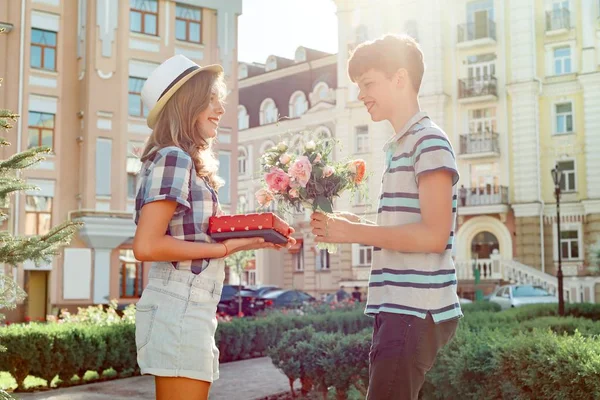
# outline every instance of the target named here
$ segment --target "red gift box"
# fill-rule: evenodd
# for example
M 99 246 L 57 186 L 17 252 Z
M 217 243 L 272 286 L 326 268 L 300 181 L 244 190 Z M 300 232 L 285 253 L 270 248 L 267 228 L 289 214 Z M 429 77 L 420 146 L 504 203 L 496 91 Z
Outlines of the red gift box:
M 209 224 L 208 233 L 214 240 L 219 241 L 234 238 L 263 237 L 266 241 L 279 244 L 283 244 L 287 243 L 290 232 L 290 227 L 285 221 L 273 213 L 258 213 L 256 214 L 214 216 L 209 218 Z

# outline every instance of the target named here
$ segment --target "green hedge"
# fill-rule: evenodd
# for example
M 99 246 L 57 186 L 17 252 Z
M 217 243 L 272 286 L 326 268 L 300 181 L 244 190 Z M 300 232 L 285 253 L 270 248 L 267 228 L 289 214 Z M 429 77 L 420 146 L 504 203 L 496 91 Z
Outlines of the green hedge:
M 136 359 L 135 326 L 131 323 L 124 322 L 101 326 L 79 323 L 43 324 L 39 323 L 23 324 L 14 324 L 0 329 L 0 343 L 6 347 L 8 351 L 0 353 L 0 371 L 7 371 L 14 377 L 20 390 L 24 389 L 23 384 L 25 378 L 29 375 L 45 379 L 49 384 L 57 374 L 63 383 L 68 385 L 75 374 L 81 378 L 88 371 L 96 371 L 101 377 L 104 370 L 113 368 L 120 377 L 139 372 Z M 219 324 L 216 336 L 217 345 L 221 350 L 221 361 L 225 362 L 266 355 L 267 348 L 277 343 L 286 331 L 311 325 L 316 331 L 354 333 L 371 326 L 373 320 L 365 316 L 361 310 L 302 315 L 273 315 L 263 318 L 245 318 Z
M 600 306 L 587 304 L 569 305 L 567 309 L 569 316 L 561 318 L 556 316 L 556 306 L 538 305 L 498 312 L 497 306 L 481 303 L 464 307 L 465 316 L 461 321 L 455 339 L 441 351 L 435 365 L 427 375 L 422 392 L 423 399 L 577 399 L 600 398 L 600 322 Z M 290 387 L 296 379 L 301 379 L 303 395 L 311 390 L 322 393 L 324 399 L 328 391 L 335 391 L 338 399 L 344 399 L 350 391 L 357 392 L 364 398 L 368 384 L 368 366 L 371 329 L 350 335 L 316 332 L 311 327 L 287 332 L 268 353 L 274 364 L 290 379 Z

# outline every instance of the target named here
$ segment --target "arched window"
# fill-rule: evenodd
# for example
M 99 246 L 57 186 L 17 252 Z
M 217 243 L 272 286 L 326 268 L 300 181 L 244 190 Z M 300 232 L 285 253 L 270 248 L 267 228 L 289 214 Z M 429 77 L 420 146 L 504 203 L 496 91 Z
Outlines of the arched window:
M 300 47 L 296 50 L 295 57 L 295 62 L 298 63 L 305 62 L 307 58 L 306 54 L 306 50 L 304 47 Z
M 277 59 L 273 56 L 269 56 L 266 63 L 265 70 L 267 72 L 277 69 Z
M 238 150 L 238 175 L 240 176 L 244 176 L 248 173 L 247 172 L 248 154 L 245 148 L 243 147 L 239 147 Z
M 317 99 L 319 100 L 323 100 L 327 98 L 329 92 L 329 88 L 326 82 L 319 82 L 315 87 L 312 92 L 315 93 Z
M 294 118 L 299 117 L 307 111 L 308 106 L 305 94 L 301 91 L 296 91 L 291 97 L 289 107 L 289 113 L 290 117 Z
M 243 79 L 248 77 L 248 69 L 247 65 L 243 64 L 239 64 L 238 71 L 238 79 Z
M 260 125 L 264 125 L 273 123 L 277 122 L 278 116 L 278 111 L 275 103 L 273 99 L 267 97 L 262 103 L 260 109 Z
M 268 149 L 276 145 L 275 144 L 272 140 L 267 140 L 261 145 L 260 149 L 260 153 L 261 155 L 265 153 Z
M 325 142 L 327 147 L 331 147 L 333 144 L 333 139 L 332 134 L 330 129 L 325 126 L 319 126 L 314 132 L 312 139 L 316 141 L 323 141 Z
M 248 129 L 249 127 L 249 116 L 246 109 L 243 105 L 239 105 L 238 108 L 238 130 Z
M 302 136 L 298 134 L 299 135 L 296 135 L 292 138 L 289 151 L 298 156 L 302 155 L 304 152 L 304 141 Z

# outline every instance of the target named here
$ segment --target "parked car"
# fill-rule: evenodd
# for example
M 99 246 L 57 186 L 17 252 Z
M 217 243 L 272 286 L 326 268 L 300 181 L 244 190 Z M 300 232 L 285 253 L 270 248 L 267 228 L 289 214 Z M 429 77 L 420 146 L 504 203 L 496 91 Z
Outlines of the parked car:
M 245 289 L 250 290 L 251 290 L 256 293 L 256 297 L 261 297 L 268 292 L 274 290 L 281 290 L 281 288 L 275 285 L 268 285 L 264 284 L 266 285 L 255 285 L 249 286 Z
M 218 312 L 233 316 L 238 315 L 239 309 L 239 296 L 242 296 L 242 313 L 245 315 L 254 315 L 254 301 L 256 297 L 253 291 L 246 289 L 242 284 L 242 290 L 240 291 L 238 285 L 224 285 L 222 291 L 220 300 L 217 307 Z
M 304 292 L 297 290 L 273 290 L 260 297 L 255 300 L 255 310 L 263 310 L 269 308 L 297 308 L 306 303 L 315 301 L 315 298 Z
M 541 286 L 527 285 L 507 285 L 497 288 L 490 296 L 489 301 L 499 304 L 502 309 L 506 309 L 531 304 L 558 303 L 558 297 L 552 294 Z

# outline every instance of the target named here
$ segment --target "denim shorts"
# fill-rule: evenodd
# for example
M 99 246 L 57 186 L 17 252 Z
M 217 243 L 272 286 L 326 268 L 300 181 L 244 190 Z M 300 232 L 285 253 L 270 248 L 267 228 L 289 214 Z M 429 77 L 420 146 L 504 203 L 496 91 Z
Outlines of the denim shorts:
M 154 263 L 149 272 L 149 280 L 136 307 L 136 318 L 135 335 L 137 351 L 137 361 L 142 374 L 169 377 L 183 377 L 211 382 L 219 378 L 219 352 L 214 339 L 217 326 L 216 311 L 223 285 L 224 269 L 222 260 L 211 260 L 209 267 L 197 276 L 188 270 L 177 270 L 169 263 Z

